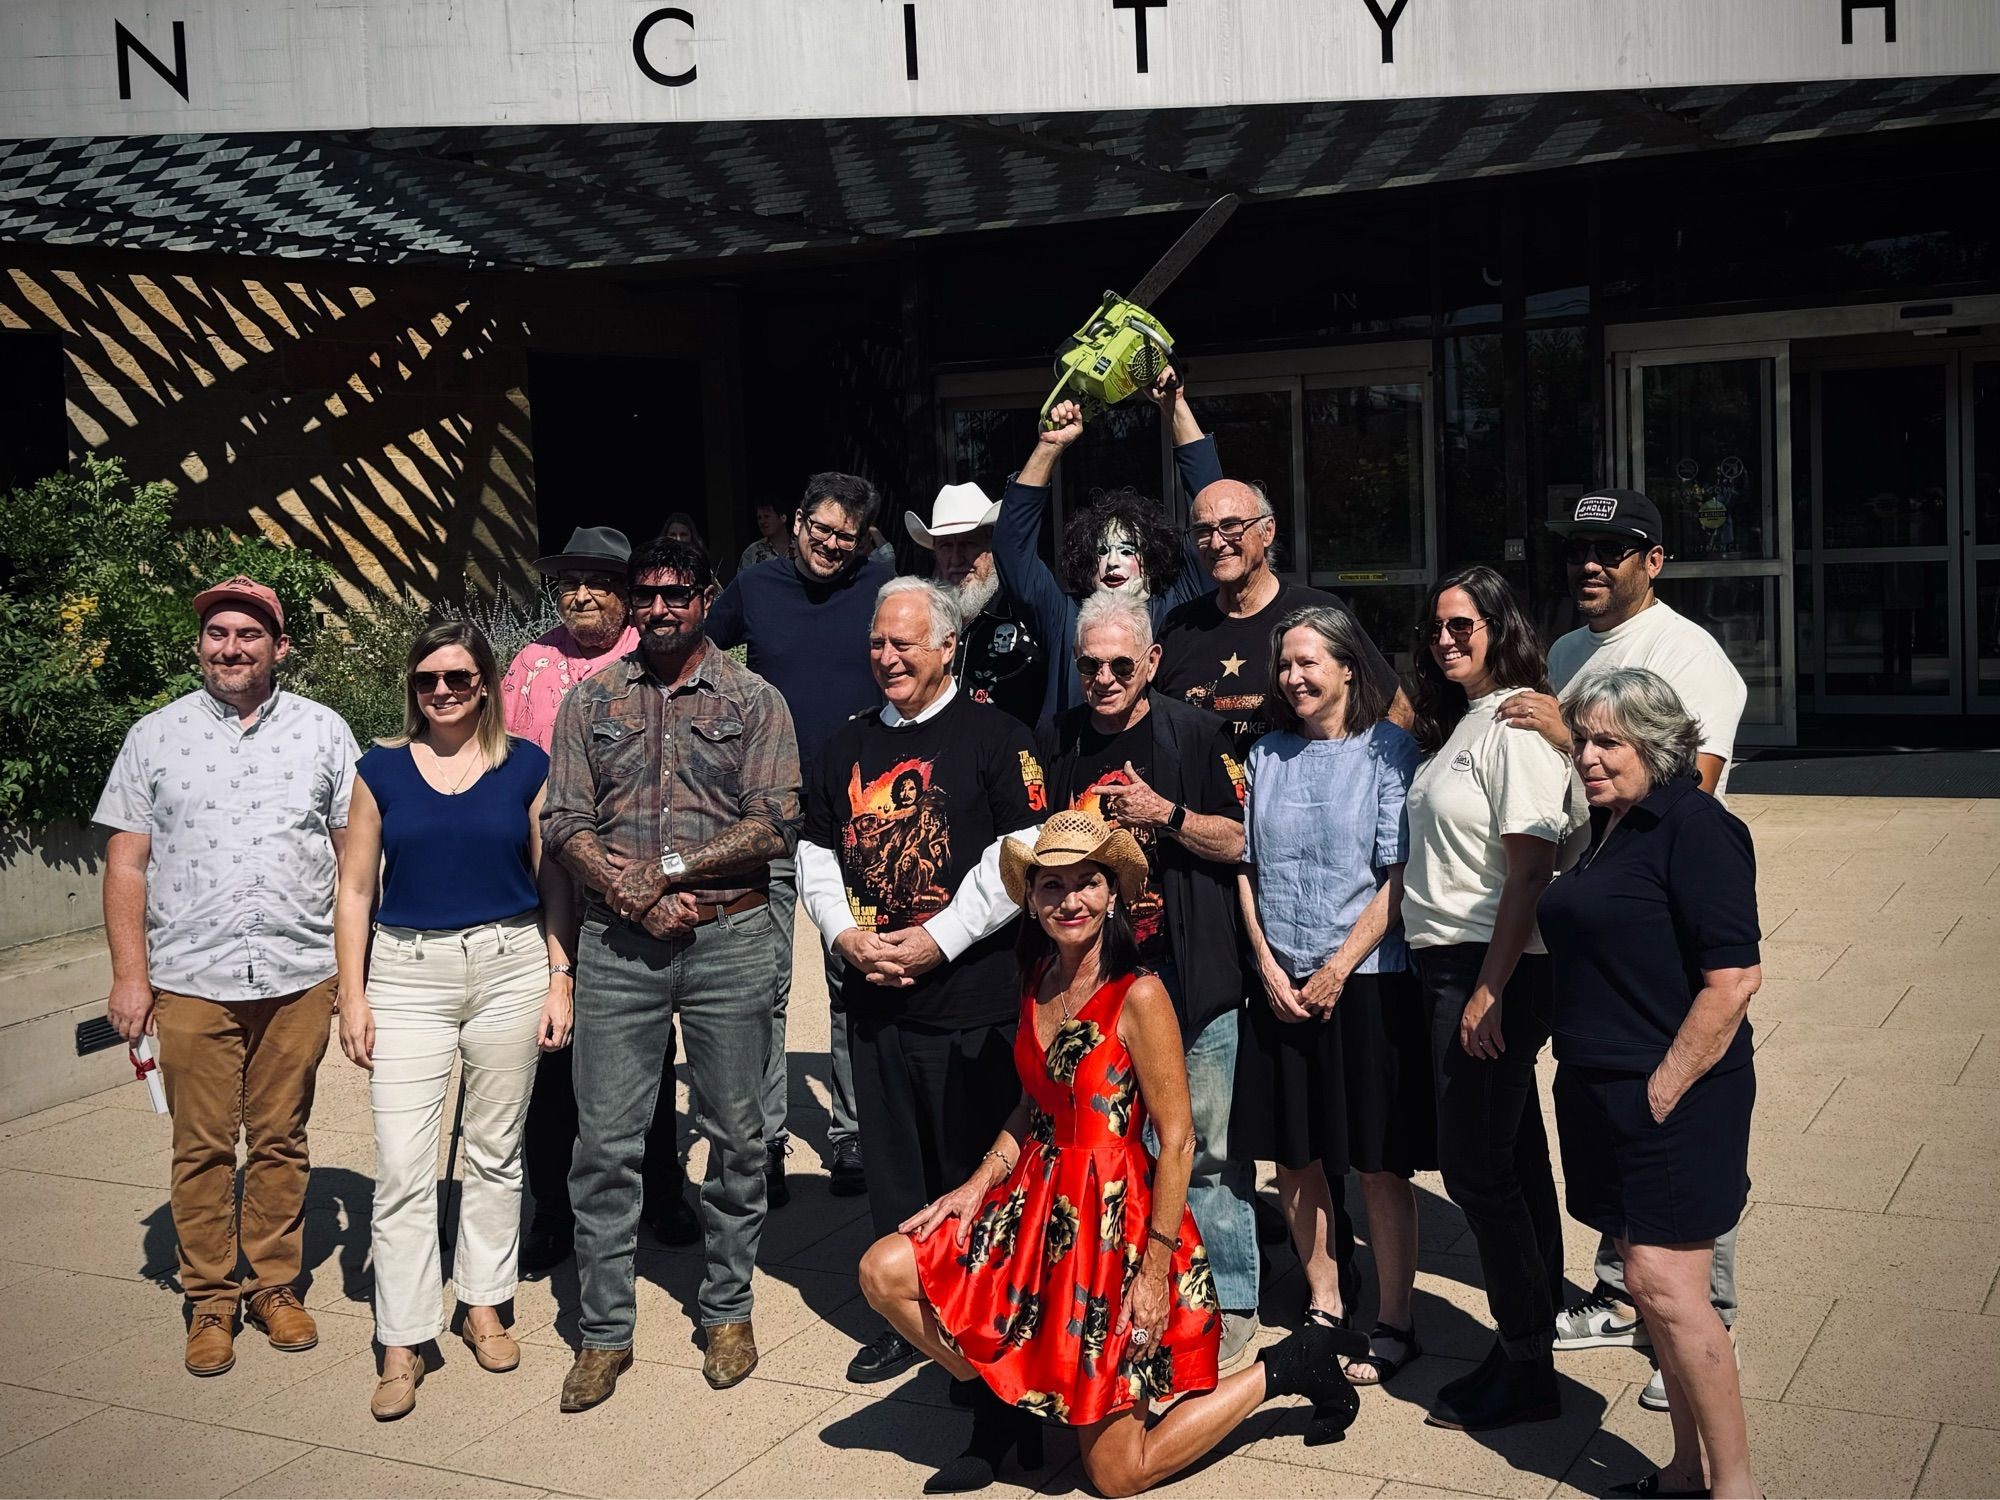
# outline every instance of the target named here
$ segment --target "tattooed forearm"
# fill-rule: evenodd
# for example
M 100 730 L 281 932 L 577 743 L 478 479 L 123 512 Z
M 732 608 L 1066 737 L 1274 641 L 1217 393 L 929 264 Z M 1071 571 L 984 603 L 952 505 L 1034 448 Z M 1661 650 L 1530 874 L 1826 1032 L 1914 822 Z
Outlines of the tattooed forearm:
M 712 886 L 728 879 L 759 871 L 786 853 L 786 841 L 776 828 L 762 819 L 753 817 L 737 824 L 685 856 L 685 869 L 674 881 L 684 890 Z
M 600 894 L 608 892 L 616 879 L 617 871 L 597 834 L 589 831 L 580 831 L 563 843 L 555 852 L 556 860 L 584 885 Z

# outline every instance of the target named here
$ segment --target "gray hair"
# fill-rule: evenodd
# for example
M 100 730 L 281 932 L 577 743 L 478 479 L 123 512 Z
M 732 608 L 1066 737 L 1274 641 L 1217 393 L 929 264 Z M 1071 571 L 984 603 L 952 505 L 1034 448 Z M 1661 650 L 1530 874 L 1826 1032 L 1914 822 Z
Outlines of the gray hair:
M 1570 690 L 1561 701 L 1561 713 L 1574 745 L 1587 736 L 1581 721 L 1599 713 L 1632 744 L 1647 772 L 1651 788 L 1665 787 L 1696 769 L 1701 726 L 1669 683 L 1659 674 L 1641 667 L 1619 667 L 1591 676 Z
M 927 603 L 932 624 L 926 645 L 940 648 L 948 636 L 955 636 L 961 632 L 963 623 L 960 605 L 951 591 L 932 580 L 911 576 L 898 576 L 884 583 L 878 591 L 874 605 L 877 613 L 891 598 L 910 593 L 922 593 Z
M 1155 644 L 1150 614 L 1144 603 L 1125 595 L 1099 590 L 1087 598 L 1080 607 L 1073 646 L 1080 649 L 1085 635 L 1092 629 L 1115 626 L 1127 629 L 1135 641 L 1138 655 L 1142 656 Z

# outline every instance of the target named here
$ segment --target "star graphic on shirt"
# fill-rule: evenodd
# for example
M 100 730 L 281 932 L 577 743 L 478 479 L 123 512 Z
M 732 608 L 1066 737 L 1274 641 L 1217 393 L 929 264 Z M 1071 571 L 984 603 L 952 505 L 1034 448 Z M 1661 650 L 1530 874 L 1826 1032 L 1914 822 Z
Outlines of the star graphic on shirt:
M 1243 659 L 1233 653 L 1230 657 L 1222 660 L 1221 665 L 1224 676 L 1236 676 L 1240 674 L 1240 669 L 1245 663 Z

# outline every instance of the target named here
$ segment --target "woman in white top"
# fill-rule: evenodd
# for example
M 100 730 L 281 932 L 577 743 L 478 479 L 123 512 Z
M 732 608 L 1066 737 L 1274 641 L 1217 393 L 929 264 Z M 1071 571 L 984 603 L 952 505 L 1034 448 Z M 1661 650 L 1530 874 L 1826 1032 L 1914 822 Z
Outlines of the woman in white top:
M 1507 581 L 1488 567 L 1473 567 L 1438 583 L 1419 618 L 1414 734 L 1427 759 L 1414 778 L 1407 801 L 1409 841 L 1400 914 L 1429 1012 L 1440 1165 L 1446 1191 L 1464 1213 L 1475 1237 L 1498 1339 L 1480 1368 L 1442 1388 L 1430 1424 L 1473 1431 L 1554 1417 L 1559 1409 L 1551 1341 L 1563 1286 L 1560 1220 L 1535 1075 L 1535 1057 L 1550 1034 L 1550 963 L 1535 928 L 1536 902 L 1554 874 L 1560 849 L 1579 823 L 1568 761 L 1539 736 L 1510 732 L 1495 710 L 1516 691 L 1548 691 L 1543 649 Z

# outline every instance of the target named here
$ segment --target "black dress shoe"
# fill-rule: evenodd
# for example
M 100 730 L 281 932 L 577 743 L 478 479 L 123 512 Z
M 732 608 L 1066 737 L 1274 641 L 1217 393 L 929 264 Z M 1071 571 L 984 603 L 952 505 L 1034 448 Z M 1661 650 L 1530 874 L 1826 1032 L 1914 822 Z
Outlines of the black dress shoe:
M 791 1201 L 791 1192 L 787 1180 L 786 1156 L 789 1151 L 789 1141 L 782 1141 L 771 1144 L 767 1149 L 766 1179 L 767 1187 L 767 1209 L 781 1209 Z
M 1560 1415 L 1560 1399 L 1553 1359 L 1504 1362 L 1483 1381 L 1446 1399 L 1443 1394 L 1426 1420 L 1428 1426 L 1479 1433 L 1521 1423 L 1551 1420 Z
M 860 1144 L 857 1139 L 850 1138 L 837 1143 L 830 1169 L 830 1192 L 835 1196 L 847 1197 L 863 1195 L 868 1189 Z
M 1044 1462 L 1041 1420 L 1030 1413 L 1009 1406 L 981 1382 L 973 1397 L 973 1429 L 967 1449 L 936 1472 L 924 1485 L 925 1494 L 966 1493 L 990 1487 L 1007 1455 L 1018 1447 L 1022 1469 L 1038 1470 Z
M 886 1329 L 877 1338 L 859 1350 L 847 1367 L 846 1378 L 853 1383 L 874 1383 L 890 1379 L 904 1372 L 926 1357 L 893 1329 Z
M 540 1279 L 573 1254 L 574 1224 L 566 1222 L 556 1225 L 533 1224 L 523 1236 L 518 1256 L 518 1273 L 525 1279 Z
M 644 1217 L 662 1243 L 670 1246 L 683 1247 L 701 1243 L 703 1235 L 697 1213 L 681 1190 L 648 1193 L 644 1206 Z

